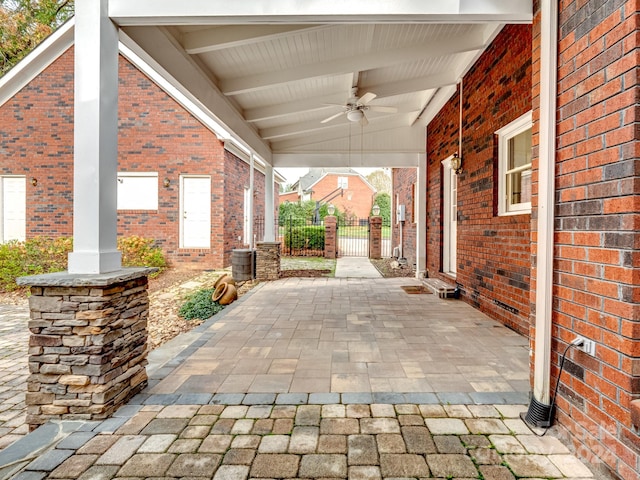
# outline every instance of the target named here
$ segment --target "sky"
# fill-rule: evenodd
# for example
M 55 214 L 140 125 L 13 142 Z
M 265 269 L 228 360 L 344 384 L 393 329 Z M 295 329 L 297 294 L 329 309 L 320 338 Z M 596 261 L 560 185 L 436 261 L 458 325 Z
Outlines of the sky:
M 286 184 L 291 184 L 297 181 L 300 177 L 305 175 L 309 169 L 308 167 L 298 168 L 290 167 L 285 168 L 276 168 L 276 171 L 286 178 Z M 352 169 L 365 176 L 376 170 L 384 170 L 378 167 L 374 168 L 366 167 L 354 167 Z

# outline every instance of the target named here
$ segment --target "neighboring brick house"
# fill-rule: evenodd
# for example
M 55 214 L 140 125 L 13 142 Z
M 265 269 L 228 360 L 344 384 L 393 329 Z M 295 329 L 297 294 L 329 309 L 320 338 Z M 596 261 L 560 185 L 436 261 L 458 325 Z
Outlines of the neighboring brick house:
M 248 200 L 250 167 L 241 150 L 218 138 L 214 132 L 122 55 L 119 61 L 120 93 L 119 97 L 118 234 L 153 237 L 164 251 L 169 261 L 209 268 L 222 268 L 230 265 L 232 249 L 247 247 Z M 2 239 L 18 238 L 71 236 L 73 223 L 73 48 L 70 44 L 59 57 L 49 59 L 36 74 L 14 95 L 0 103 L 0 180 L 5 193 L 1 212 Z M 264 212 L 264 175 L 256 170 L 254 181 L 254 211 L 257 217 Z
M 638 144 L 640 140 L 638 100 L 638 14 L 635 2 L 595 2 L 561 1 L 559 11 L 558 78 L 555 151 L 555 193 L 551 342 L 551 386 L 558 382 L 560 357 L 578 334 L 596 343 L 594 356 L 570 348 L 559 383 L 556 419 L 560 432 L 573 442 L 578 454 L 609 478 L 637 479 L 640 468 L 640 326 L 638 264 L 640 212 L 638 201 Z M 426 274 L 460 286 L 462 299 L 529 338 L 535 347 L 535 312 L 539 249 L 538 227 L 539 201 L 541 17 L 540 5 L 534 2 L 534 25 L 507 25 L 467 72 L 457 90 L 427 126 L 427 191 Z M 393 169 L 394 199 L 409 204 L 416 179 L 415 169 Z M 449 164 L 454 153 L 460 153 L 462 168 L 456 176 Z M 405 243 L 405 256 L 415 255 L 413 248 Z
M 295 197 L 290 197 L 286 194 L 282 194 L 280 198 L 280 204 L 285 200 L 292 201 L 301 201 L 313 200 L 331 204 L 351 218 L 369 218 L 376 190 L 361 174 L 350 168 L 310 168 L 309 172 L 291 186 L 296 193 Z M 339 189 L 343 190 L 341 195 Z

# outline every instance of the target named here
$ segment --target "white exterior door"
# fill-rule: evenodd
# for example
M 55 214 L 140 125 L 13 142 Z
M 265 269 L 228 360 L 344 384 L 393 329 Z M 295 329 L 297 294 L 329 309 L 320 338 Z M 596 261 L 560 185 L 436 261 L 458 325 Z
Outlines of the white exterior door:
M 1 195 L 0 218 L 0 239 L 3 243 L 12 240 L 24 241 L 26 237 L 26 177 L 0 177 L 1 181 L 0 187 Z
M 450 158 L 442 162 L 443 168 L 443 178 L 444 182 L 443 189 L 443 262 L 443 272 L 452 275 L 456 274 L 457 231 L 457 176 L 450 165 Z
M 180 248 L 210 248 L 211 232 L 211 178 L 207 176 L 191 177 L 185 176 L 181 178 L 181 237 Z

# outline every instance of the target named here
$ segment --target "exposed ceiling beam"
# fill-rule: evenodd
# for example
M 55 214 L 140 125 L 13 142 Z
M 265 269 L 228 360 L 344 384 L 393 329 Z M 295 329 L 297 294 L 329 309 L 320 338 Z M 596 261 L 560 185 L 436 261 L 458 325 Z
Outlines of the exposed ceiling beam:
M 335 126 L 340 128 L 332 128 L 316 131 L 309 134 L 279 139 L 271 142 L 273 152 L 294 150 L 301 147 L 314 145 L 328 142 L 346 140 L 351 136 L 352 139 L 353 151 L 358 150 L 360 136 L 362 132 L 365 137 L 372 135 L 389 134 L 391 138 L 395 137 L 399 138 L 406 135 L 409 132 L 415 132 L 417 128 L 424 133 L 424 128 L 420 127 L 414 128 L 409 125 L 412 120 L 412 116 L 416 116 L 414 111 L 407 114 L 397 114 L 393 119 L 385 118 L 383 122 L 371 122 L 368 126 L 363 128 L 358 124 L 349 124 L 349 122 L 340 123 Z M 402 150 L 412 150 L 414 147 L 410 147 Z M 424 143 L 419 147 L 424 151 Z M 340 150 L 347 151 L 348 147 Z
M 327 123 L 323 124 L 315 120 L 310 122 L 292 124 L 264 129 L 260 131 L 261 137 L 267 140 L 272 140 L 280 138 L 294 136 L 314 132 L 339 128 L 347 128 L 349 124 L 348 120 L 344 122 Z M 368 115 L 369 125 L 384 121 L 386 126 L 391 128 L 395 125 L 394 118 L 399 116 L 402 120 L 398 122 L 398 126 L 409 125 L 406 121 L 407 115 L 417 115 L 419 111 L 413 112 L 404 112 L 394 115 L 385 115 L 378 117 L 372 117 Z
M 222 80 L 219 85 L 222 92 L 226 95 L 234 95 L 264 89 L 305 79 L 333 75 L 344 74 L 349 72 L 373 69 L 391 65 L 403 63 L 431 57 L 438 57 L 480 49 L 484 47 L 484 36 L 482 30 L 476 29 L 472 33 L 452 39 L 444 38 L 416 45 L 382 51 L 369 52 L 359 55 L 310 64 L 247 76 Z
M 246 110 L 244 114 L 245 119 L 250 122 L 254 122 L 281 117 L 302 112 L 316 111 L 331 108 L 337 108 L 330 105 L 324 105 L 328 103 L 344 104 L 347 100 L 349 95 L 345 92 L 341 92 L 324 96 L 315 97 L 273 105 Z
M 348 166 L 353 167 L 378 167 L 382 168 L 389 167 L 416 167 L 424 163 L 424 154 L 412 152 L 384 152 L 380 153 L 370 152 L 364 152 L 363 155 L 356 158 L 352 157 L 345 153 L 338 153 L 328 154 L 322 153 L 318 154 L 310 153 L 283 153 L 274 153 L 273 158 L 275 168 L 298 167 L 331 167 L 335 166 L 340 167 Z
M 392 23 L 407 22 L 438 23 L 464 23 L 490 21 L 501 21 L 505 23 L 531 23 L 533 18 L 532 0 L 441 0 L 435 1 L 413 0 L 343 0 L 339 2 L 275 0 L 263 1 L 195 0 L 186 1 L 164 0 L 109 0 L 109 17 L 121 26 L 134 25 L 238 24 L 257 23 L 305 23 L 309 24 L 326 23 Z
M 182 38 L 182 44 L 188 54 L 197 54 L 246 45 L 286 36 L 292 33 L 297 33 L 303 30 L 308 30 L 327 27 L 316 27 L 308 25 L 223 25 L 185 33 Z
M 374 85 L 366 85 L 362 87 L 363 90 L 370 91 L 377 94 L 377 98 L 381 98 L 429 90 L 449 85 L 455 85 L 459 80 L 458 72 L 454 69 L 444 73 L 389 83 Z

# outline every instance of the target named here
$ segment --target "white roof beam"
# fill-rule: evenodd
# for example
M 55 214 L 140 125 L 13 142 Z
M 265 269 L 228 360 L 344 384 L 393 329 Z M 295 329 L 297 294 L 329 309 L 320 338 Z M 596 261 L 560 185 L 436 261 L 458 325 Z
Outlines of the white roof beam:
M 275 23 L 310 24 L 325 23 L 389 23 L 412 22 L 435 23 L 463 23 L 493 21 L 500 21 L 504 23 L 531 23 L 533 16 L 532 0 L 441 0 L 435 1 L 413 0 L 345 0 L 333 2 L 277 0 L 261 1 L 197 0 L 184 1 L 166 0 L 109 0 L 109 15 L 118 25 L 162 25 Z
M 482 31 L 477 30 L 469 34 L 454 39 L 444 38 L 416 45 L 383 51 L 370 52 L 359 55 L 299 66 L 291 68 L 236 78 L 226 79 L 220 82 L 220 89 L 226 95 L 234 95 L 263 89 L 305 79 L 333 75 L 345 74 L 357 70 L 361 71 L 433 57 L 438 57 L 475 50 L 480 50 L 485 46 Z
M 429 90 L 449 85 L 455 85 L 459 80 L 458 71 L 454 69 L 449 72 L 410 79 L 408 80 L 394 82 L 386 84 L 368 85 L 362 87 L 362 90 L 377 93 L 377 99 L 410 93 Z
M 319 131 L 339 128 L 344 129 L 348 124 L 348 122 L 343 122 L 322 124 L 318 121 L 312 121 L 308 122 L 269 128 L 260 131 L 262 138 L 269 140 L 298 135 Z M 368 117 L 369 125 L 379 122 L 384 120 L 386 128 L 391 127 L 395 124 L 394 117 L 399 115 L 386 115 L 383 117 L 374 118 Z M 399 116 L 402 120 L 398 121 L 398 126 L 407 126 L 406 115 L 417 115 L 419 111 L 413 112 L 404 112 Z
M 305 25 L 254 25 L 250 26 L 246 25 L 224 25 L 203 29 L 183 34 L 181 42 L 188 54 L 199 54 L 229 48 L 252 44 L 268 40 L 282 37 L 305 30 L 310 30 L 315 28 L 313 26 Z
M 250 122 L 254 122 L 281 117 L 302 112 L 316 111 L 331 108 L 337 108 L 333 105 L 324 105 L 328 103 L 342 104 L 346 102 L 348 98 L 347 92 L 342 92 L 329 95 L 303 99 L 286 103 L 273 105 L 246 110 L 244 114 L 245 119 Z
M 337 140 L 346 140 L 351 134 L 353 143 L 354 152 L 360 141 L 361 127 L 359 124 L 353 125 L 351 129 L 348 121 L 333 126 L 294 138 L 292 136 L 271 142 L 273 151 L 287 151 L 301 147 Z M 415 112 L 397 115 L 392 119 L 385 116 L 384 121 L 371 121 L 367 127 L 361 129 L 365 136 L 380 133 L 386 134 L 390 131 L 403 134 L 414 129 L 410 125 Z M 420 147 L 424 150 L 424 144 Z M 420 130 L 425 130 L 421 126 Z

